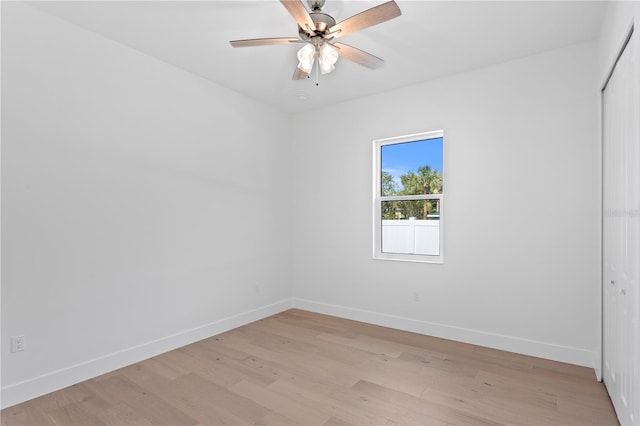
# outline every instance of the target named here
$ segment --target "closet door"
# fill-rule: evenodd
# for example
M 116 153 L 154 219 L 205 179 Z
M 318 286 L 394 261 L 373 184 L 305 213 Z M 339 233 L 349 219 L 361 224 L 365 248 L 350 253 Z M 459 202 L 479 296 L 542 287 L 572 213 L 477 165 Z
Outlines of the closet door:
M 640 425 L 640 350 L 639 346 L 640 336 L 639 316 L 640 292 L 639 279 L 640 269 L 640 137 L 638 130 L 640 113 L 637 88 L 638 71 L 634 62 L 634 34 L 623 51 L 603 92 L 603 294 L 603 377 L 621 424 Z

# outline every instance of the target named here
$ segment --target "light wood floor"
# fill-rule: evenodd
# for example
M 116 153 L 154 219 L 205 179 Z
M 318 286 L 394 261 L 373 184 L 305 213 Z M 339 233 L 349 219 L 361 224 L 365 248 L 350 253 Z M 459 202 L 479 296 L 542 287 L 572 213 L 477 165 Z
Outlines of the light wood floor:
M 1 425 L 264 425 L 438 425 L 445 424 L 468 425 L 526 424 L 535 425 L 618 425 L 616 417 L 603 385 L 597 382 L 592 369 L 585 368 L 454 342 L 297 310 L 285 312 L 1 411 Z

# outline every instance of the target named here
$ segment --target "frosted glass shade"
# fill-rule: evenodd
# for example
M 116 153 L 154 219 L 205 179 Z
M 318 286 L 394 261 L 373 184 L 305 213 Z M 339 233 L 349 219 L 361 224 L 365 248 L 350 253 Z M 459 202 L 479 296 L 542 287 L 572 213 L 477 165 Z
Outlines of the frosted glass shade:
M 316 48 L 311 44 L 306 44 L 297 52 L 297 57 L 299 60 L 298 68 L 302 71 L 308 74 L 310 73 L 314 63 Z
M 324 43 L 319 50 L 319 64 L 321 73 L 324 74 L 328 73 L 334 70 L 335 68 L 334 64 L 337 62 L 339 55 L 338 51 L 334 47 L 327 43 Z

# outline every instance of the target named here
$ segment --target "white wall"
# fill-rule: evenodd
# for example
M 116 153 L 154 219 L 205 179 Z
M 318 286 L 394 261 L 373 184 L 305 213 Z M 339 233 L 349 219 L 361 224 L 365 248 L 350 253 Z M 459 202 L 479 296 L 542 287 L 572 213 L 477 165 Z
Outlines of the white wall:
M 595 43 L 588 43 L 377 95 L 293 117 L 293 276 L 295 305 L 307 309 L 593 367 L 597 350 L 598 268 L 598 167 L 597 106 Z M 371 260 L 372 140 L 444 129 L 444 265 Z M 419 293 L 419 301 L 413 301 L 413 292 Z
M 128 48 L 67 23 L 19 2 L 2 2 L 2 406 L 8 406 L 19 401 L 285 309 L 290 304 L 290 138 L 288 117 L 252 100 Z M 9 353 L 9 336 L 26 335 L 26 351 Z M 241 222 L 242 230 L 229 225 Z

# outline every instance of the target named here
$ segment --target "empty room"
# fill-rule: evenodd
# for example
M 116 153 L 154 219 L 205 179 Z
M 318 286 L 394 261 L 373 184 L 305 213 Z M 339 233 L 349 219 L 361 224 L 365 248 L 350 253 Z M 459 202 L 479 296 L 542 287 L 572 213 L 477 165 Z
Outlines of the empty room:
M 157 1 L 1 1 L 1 250 L 0 421 L 3 425 L 640 425 L 640 1 L 523 1 L 309 0 Z

